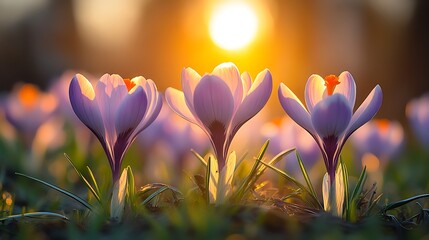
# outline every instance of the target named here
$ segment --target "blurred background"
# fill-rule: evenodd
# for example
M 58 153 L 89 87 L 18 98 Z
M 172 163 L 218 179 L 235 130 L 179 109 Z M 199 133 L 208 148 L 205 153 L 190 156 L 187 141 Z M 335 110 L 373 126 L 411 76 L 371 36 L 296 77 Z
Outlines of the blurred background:
M 339 74 L 346 69 L 352 73 L 357 83 L 357 104 L 361 103 L 375 85 L 380 84 L 384 93 L 383 106 L 377 116 L 405 121 L 404 111 L 407 101 L 429 90 L 429 81 L 425 73 L 429 65 L 427 58 L 429 54 L 429 14 L 429 2 L 425 0 L 363 0 L 305 1 L 282 0 L 242 1 L 247 7 L 244 14 L 233 17 L 255 25 L 245 37 L 248 41 L 241 46 L 228 46 L 215 42 L 218 36 L 234 35 L 234 26 L 237 31 L 244 30 L 230 22 L 233 29 L 225 33 L 214 33 L 216 15 L 221 5 L 232 1 L 158 0 L 70 0 L 64 1 L 42 0 L 0 0 L 0 91 L 9 92 L 17 82 L 37 83 L 43 90 L 66 70 L 91 73 L 97 78 L 106 73 L 118 73 L 124 77 L 143 76 L 154 80 L 162 92 L 169 86 L 180 88 L 180 76 L 182 68 L 191 67 L 201 74 L 209 72 L 221 62 L 232 61 L 243 71 L 248 71 L 253 78 L 265 68 L 271 69 L 276 89 L 279 83 L 284 82 L 302 99 L 306 80 L 313 72 L 322 75 Z M 271 113 L 276 117 L 284 114 L 277 99 L 277 94 L 274 90 L 269 103 Z M 246 11 L 253 12 L 249 21 Z M 224 14 L 219 19 L 228 19 Z

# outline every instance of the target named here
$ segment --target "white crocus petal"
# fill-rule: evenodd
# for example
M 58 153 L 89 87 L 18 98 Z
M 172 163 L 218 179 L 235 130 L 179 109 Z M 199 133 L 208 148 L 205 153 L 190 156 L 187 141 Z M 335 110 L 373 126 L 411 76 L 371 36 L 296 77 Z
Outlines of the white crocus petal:
M 234 64 L 230 62 L 226 62 L 226 63 L 219 64 L 218 66 L 214 68 L 212 74 L 217 76 L 223 80 L 228 86 L 234 98 L 234 111 L 238 107 L 242 100 L 243 96 L 243 86 L 240 74 L 238 69 L 235 64 Z
M 155 83 L 152 80 L 148 79 L 147 81 L 146 79 L 144 84 L 143 84 L 147 96 L 148 104 L 146 112 L 142 120 L 136 129 L 136 134 L 140 133 L 142 131 L 147 127 L 157 118 L 162 107 L 162 97 L 157 90 Z
M 234 135 L 238 128 L 251 118 L 257 114 L 261 110 L 268 100 L 271 94 L 272 90 L 272 77 L 270 71 L 266 69 L 258 74 L 248 93 L 244 98 L 242 102 L 234 116 L 231 125 L 234 129 L 231 129 L 231 134 Z
M 83 75 L 77 74 L 72 80 L 70 84 L 69 93 L 70 102 L 73 109 L 76 114 L 81 121 L 91 130 L 96 134 L 98 138 L 103 138 L 105 134 L 103 121 L 96 101 L 95 100 L 95 93 L 93 88 L 91 84 Z
M 326 98 L 320 102 L 314 107 L 311 117 L 312 123 L 319 136 L 323 138 L 333 136 L 338 137 L 342 134 L 349 124 L 352 117 L 352 111 L 346 99 L 343 95 L 335 94 Z
M 247 72 L 243 72 L 241 75 L 242 82 L 243 86 L 243 99 L 248 93 L 248 92 L 252 85 L 252 80 L 250 74 Z
M 309 132 L 311 135 L 316 136 L 316 133 L 312 124 L 310 115 L 307 111 L 304 106 L 301 102 L 291 90 L 285 85 L 281 83 L 278 90 L 278 94 L 279 100 L 283 108 L 288 115 L 299 125 Z
M 221 171 L 219 177 L 217 192 L 217 197 L 216 202 L 218 203 L 222 203 L 226 201 L 226 200 L 229 196 L 232 189 L 232 182 L 235 170 L 236 164 L 236 155 L 235 151 L 230 154 L 228 158 L 225 166 Z
M 322 181 L 322 194 L 324 206 L 324 210 L 327 212 L 331 211 L 330 210 L 329 200 L 330 192 L 330 186 L 331 186 L 329 177 L 328 173 L 325 173 L 325 174 Z
M 336 213 L 335 213 L 338 217 L 342 217 L 344 202 L 345 194 L 344 179 L 342 167 L 342 164 L 339 164 L 339 165 L 336 172 L 335 185 L 335 189 L 336 209 Z
M 370 120 L 376 114 L 380 107 L 382 102 L 382 91 L 379 85 L 377 85 L 371 92 L 365 100 L 356 111 L 353 116 L 351 120 L 348 128 L 346 132 L 344 141 L 357 129 L 364 124 Z
M 125 204 L 125 198 L 127 186 L 127 177 L 128 173 L 127 169 L 124 169 L 119 180 L 114 185 L 112 195 L 110 210 L 110 218 L 116 220 L 121 221 L 124 210 Z
M 217 195 L 218 189 L 219 175 L 218 162 L 216 158 L 212 155 L 209 156 L 210 162 L 210 169 L 209 188 L 209 202 L 212 203 L 216 203 L 218 194 Z
M 196 71 L 191 68 L 187 67 L 189 68 L 184 68 L 182 71 L 182 87 L 187 103 L 191 105 L 191 108 L 193 108 L 193 96 L 195 89 L 201 78 L 201 77 Z
M 335 87 L 334 94 L 339 93 L 345 96 L 349 103 L 351 109 L 353 110 L 354 108 L 356 97 L 356 85 L 354 80 L 352 76 L 348 71 L 343 71 L 339 76 L 339 80 L 340 84 L 339 84 Z
M 223 80 L 218 77 L 214 75 L 206 75 L 202 77 L 200 82 L 196 88 L 194 94 L 194 110 L 198 117 L 204 125 L 208 128 L 215 122 L 222 123 L 226 130 L 232 117 L 234 105 L 234 100 L 230 90 Z
M 128 137 L 132 132 L 139 124 L 144 116 L 147 110 L 148 102 L 145 92 L 142 87 L 138 87 L 132 94 L 128 94 L 121 102 L 116 112 L 115 121 L 115 126 L 117 135 L 126 134 Z
M 176 89 L 170 87 L 169 89 L 168 87 L 165 93 L 165 98 L 167 103 L 174 112 L 175 112 L 183 118 L 188 121 L 195 124 L 198 124 L 192 113 L 188 107 L 186 103 L 185 97 L 183 92 Z
M 314 74 L 309 77 L 309 78 L 306 84 L 305 91 L 305 100 L 307 108 L 310 113 L 312 112 L 315 105 L 320 102 L 323 98 L 326 87 L 325 85 L 325 81 L 321 76 Z

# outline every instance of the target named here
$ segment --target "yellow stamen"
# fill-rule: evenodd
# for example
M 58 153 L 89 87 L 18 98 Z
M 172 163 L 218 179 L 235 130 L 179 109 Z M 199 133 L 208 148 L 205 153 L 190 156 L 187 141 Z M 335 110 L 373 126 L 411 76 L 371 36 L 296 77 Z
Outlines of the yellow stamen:
M 329 96 L 332 95 L 335 89 L 336 85 L 340 84 L 340 83 L 337 76 L 333 75 L 329 75 L 325 77 L 325 84 L 327 92 L 327 93 Z
M 124 79 L 124 82 L 128 90 L 129 93 L 133 87 L 137 85 L 129 79 Z
M 18 97 L 22 104 L 25 108 L 32 108 L 36 103 L 37 99 L 38 99 L 40 94 L 39 91 L 36 86 L 35 86 L 31 84 L 24 84 L 18 91 Z

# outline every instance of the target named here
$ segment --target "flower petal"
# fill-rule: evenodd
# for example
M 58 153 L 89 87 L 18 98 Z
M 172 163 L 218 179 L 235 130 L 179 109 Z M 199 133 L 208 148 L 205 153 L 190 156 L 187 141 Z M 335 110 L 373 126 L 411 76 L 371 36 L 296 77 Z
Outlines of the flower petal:
M 248 95 L 244 97 L 243 101 L 237 110 L 233 118 L 231 126 L 231 134 L 234 135 L 238 128 L 259 112 L 267 102 L 271 94 L 272 90 L 272 77 L 270 71 L 267 69 L 258 74 L 248 93 Z
M 240 74 L 238 69 L 235 64 L 234 64 L 230 62 L 226 62 L 221 64 L 214 68 L 214 69 L 212 73 L 222 79 L 228 86 L 233 95 L 234 99 L 234 110 L 238 107 L 242 100 L 243 96 L 243 86 Z
M 162 107 L 162 97 L 157 90 L 155 83 L 152 80 L 148 79 L 149 80 L 144 80 L 144 84 L 141 85 L 145 88 L 145 92 L 147 96 L 148 104 L 146 112 L 142 120 L 137 128 L 136 134 L 140 133 L 142 131 L 148 126 L 156 119 L 160 112 Z
M 250 74 L 247 72 L 243 72 L 241 75 L 241 77 L 243 85 L 243 99 L 248 93 L 248 92 L 252 85 L 252 80 Z
M 204 125 L 208 128 L 215 122 L 222 123 L 226 130 L 230 123 L 234 108 L 234 99 L 230 90 L 223 80 L 218 77 L 214 75 L 204 75 L 195 90 L 194 95 L 194 102 L 195 112 L 198 117 Z
M 309 78 L 306 84 L 305 91 L 305 99 L 307 108 L 310 113 L 312 112 L 315 105 L 323 99 L 324 93 L 326 89 L 325 85 L 325 81 L 321 76 L 314 74 L 309 77 Z
M 187 106 L 184 93 L 176 89 L 170 87 L 169 89 L 168 87 L 165 93 L 165 98 L 167 103 L 172 110 L 186 120 L 190 122 L 198 125 L 198 121 L 194 118 L 193 114 Z
M 381 88 L 378 84 L 371 92 L 365 100 L 356 111 L 352 117 L 348 128 L 345 135 L 344 141 L 357 129 L 364 124 L 370 120 L 376 114 L 380 107 L 382 103 L 382 92 Z
M 183 68 L 181 77 L 182 79 L 182 87 L 187 103 L 191 105 L 193 109 L 193 96 L 195 89 L 201 78 L 201 76 L 193 69 L 189 67 L 184 69 Z
M 147 110 L 148 104 L 148 100 L 145 92 L 142 87 L 139 86 L 132 94 L 129 94 L 123 99 L 118 108 L 115 115 L 115 127 L 118 138 L 130 138 L 132 133 L 137 127 L 140 123 L 144 116 Z
M 339 80 L 340 84 L 335 87 L 334 93 L 339 93 L 345 96 L 347 99 L 349 103 L 351 109 L 353 110 L 354 108 L 356 96 L 356 85 L 354 80 L 352 76 L 348 71 L 343 71 L 339 76 Z
M 70 102 L 72 107 L 74 111 L 78 117 L 98 138 L 102 139 L 105 135 L 103 121 L 96 101 L 95 100 L 95 93 L 93 88 L 91 84 L 84 76 L 78 74 L 74 76 L 70 84 L 69 93 Z
M 281 83 L 278 90 L 278 94 L 279 100 L 283 108 L 288 115 L 299 125 L 309 132 L 313 136 L 315 136 L 315 132 L 314 128 L 312 124 L 310 115 L 307 111 L 304 106 L 301 102 L 291 90 L 285 85 Z
M 320 102 L 315 106 L 311 115 L 312 123 L 315 129 L 319 135 L 323 138 L 333 136 L 338 137 L 342 134 L 349 124 L 352 116 L 352 110 L 351 110 L 347 100 L 343 95 L 339 94 L 335 94 L 326 98 Z

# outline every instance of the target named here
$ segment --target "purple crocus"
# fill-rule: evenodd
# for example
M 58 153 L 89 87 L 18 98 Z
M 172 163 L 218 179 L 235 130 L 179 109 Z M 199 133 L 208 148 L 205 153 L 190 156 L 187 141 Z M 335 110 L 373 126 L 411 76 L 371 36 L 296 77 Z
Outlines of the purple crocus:
M 308 131 L 315 140 L 320 148 L 329 177 L 330 183 L 335 183 L 335 174 L 341 149 L 346 141 L 353 132 L 372 118 L 380 108 L 382 101 L 382 92 L 379 85 L 376 86 L 353 115 L 353 109 L 355 104 L 356 90 L 355 82 L 352 76 L 349 72 L 342 72 L 339 76 L 329 75 L 324 79 L 318 75 L 311 75 L 307 82 L 305 90 L 305 101 L 307 109 L 290 89 L 281 82 L 278 92 L 280 102 L 286 113 L 296 122 L 302 127 Z
M 158 92 L 155 83 L 140 76 L 132 79 L 124 79 L 118 75 L 114 74 L 112 75 L 106 74 L 101 77 L 94 87 L 83 75 L 77 74 L 73 78 L 70 84 L 69 93 L 70 100 L 73 110 L 82 122 L 93 132 L 100 142 L 108 158 L 112 172 L 113 182 L 116 183 L 120 176 L 121 164 L 126 151 L 137 135 L 153 122 L 159 113 L 162 105 L 161 95 Z
M 217 158 L 219 170 L 222 170 L 225 165 L 230 144 L 233 138 L 241 126 L 260 111 L 269 98 L 272 90 L 272 79 L 270 71 L 266 69 L 259 73 L 253 83 L 249 74 L 245 72 L 240 75 L 239 69 L 232 63 L 222 63 L 215 68 L 211 74 L 207 73 L 201 77 L 198 73 L 191 68 L 185 68 L 182 72 L 182 84 L 183 92 L 169 87 L 166 91 L 166 100 L 169 105 L 174 111 L 185 119 L 201 127 L 209 137 Z
M 406 107 L 406 115 L 409 121 L 413 131 L 417 138 L 421 144 L 425 149 L 429 149 L 429 93 L 426 94 L 420 97 L 421 98 L 414 99 L 409 102 Z

